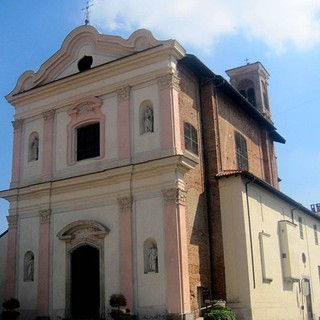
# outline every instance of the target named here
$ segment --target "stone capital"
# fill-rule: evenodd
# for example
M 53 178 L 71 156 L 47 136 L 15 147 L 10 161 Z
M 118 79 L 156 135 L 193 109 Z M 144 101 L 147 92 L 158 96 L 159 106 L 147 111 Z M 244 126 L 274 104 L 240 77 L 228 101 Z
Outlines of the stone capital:
M 53 119 L 55 114 L 55 110 L 53 109 L 46 111 L 42 113 L 43 116 L 45 121 L 51 120 Z
M 117 90 L 118 100 L 120 102 L 127 101 L 129 100 L 130 92 L 130 87 L 128 86 L 126 87 L 124 87 Z
M 186 191 L 179 188 L 170 188 L 172 189 L 168 189 L 162 190 L 162 192 L 165 204 L 169 205 L 170 204 L 175 204 L 184 205 L 186 200 Z
M 52 211 L 50 209 L 46 209 L 44 210 L 40 210 L 39 212 L 40 218 L 40 222 L 41 224 L 48 223 L 50 222 L 50 218 Z
M 18 219 L 18 215 L 10 215 L 6 217 L 8 222 L 9 228 L 13 228 L 17 227 Z
M 120 212 L 124 213 L 127 212 L 131 211 L 132 207 L 132 198 L 130 197 L 125 197 L 121 198 L 118 198 L 118 201 Z
M 180 88 L 179 83 L 180 85 L 180 79 L 176 74 L 170 73 L 158 78 L 158 83 L 161 90 L 171 88 L 175 88 L 173 89 L 179 90 Z
M 16 131 L 21 130 L 23 125 L 24 121 L 23 119 L 17 119 L 13 121 L 12 120 L 12 124 L 15 132 Z

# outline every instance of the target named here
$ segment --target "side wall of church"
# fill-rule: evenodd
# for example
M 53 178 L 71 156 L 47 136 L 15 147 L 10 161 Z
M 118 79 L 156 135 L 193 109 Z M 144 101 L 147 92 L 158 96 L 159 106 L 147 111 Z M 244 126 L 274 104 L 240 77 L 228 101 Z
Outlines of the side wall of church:
M 244 113 L 239 110 L 240 108 L 234 105 L 234 103 L 226 96 L 218 93 L 217 100 L 218 98 L 219 122 L 219 126 L 220 146 L 221 152 L 222 170 L 234 170 L 238 169 L 237 164 L 235 140 L 235 132 L 238 132 L 245 138 L 247 146 L 248 162 L 248 170 L 259 178 L 264 179 L 264 168 L 263 156 L 261 148 L 261 143 L 262 139 L 261 134 L 261 130 L 255 121 Z
M 320 258 L 318 254 L 319 248 L 319 238 L 320 223 L 319 218 L 306 213 L 280 197 L 251 181 L 247 186 L 247 195 L 245 185 L 246 181 L 240 176 L 220 179 L 221 207 L 224 213 L 222 220 L 224 235 L 224 248 L 226 264 L 227 299 L 229 305 L 237 314 L 237 319 L 242 320 L 253 319 L 257 320 L 270 319 L 297 319 L 312 317 L 316 319 L 320 316 L 320 310 L 318 302 L 320 294 L 319 277 Z M 305 290 L 306 284 L 310 285 L 309 292 Z
M 191 301 L 191 306 L 195 313 L 203 306 L 203 300 L 201 294 L 201 288 L 211 288 L 210 281 L 211 281 L 210 270 L 209 245 L 208 226 L 206 204 L 206 198 L 204 182 L 203 152 L 202 137 L 202 128 L 200 112 L 201 107 L 199 96 L 199 84 L 196 78 L 191 73 L 186 70 L 181 68 L 179 72 L 180 83 L 179 102 L 180 122 L 181 132 L 184 132 L 184 123 L 190 123 L 196 130 L 198 134 L 198 156 L 185 149 L 184 135 L 181 136 L 181 143 L 184 154 L 198 162 L 197 166 L 185 175 L 185 187 L 187 192 L 186 207 L 186 211 L 188 238 L 189 279 L 190 283 Z

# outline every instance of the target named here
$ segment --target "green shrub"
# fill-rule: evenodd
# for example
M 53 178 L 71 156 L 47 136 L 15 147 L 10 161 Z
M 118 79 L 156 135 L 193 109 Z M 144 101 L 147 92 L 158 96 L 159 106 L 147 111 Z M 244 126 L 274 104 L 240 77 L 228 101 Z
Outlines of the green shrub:
M 204 315 L 204 320 L 236 320 L 235 314 L 234 313 L 230 308 L 224 307 L 218 304 L 214 304 L 209 312 Z

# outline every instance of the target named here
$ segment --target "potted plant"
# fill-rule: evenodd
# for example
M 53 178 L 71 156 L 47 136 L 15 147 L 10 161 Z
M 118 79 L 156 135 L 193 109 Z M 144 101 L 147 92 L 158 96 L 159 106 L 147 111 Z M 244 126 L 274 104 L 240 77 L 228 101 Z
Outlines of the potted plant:
M 20 307 L 20 304 L 18 300 L 13 298 L 11 298 L 3 303 L 2 305 L 5 310 L 3 311 L 1 315 L 3 320 L 15 320 L 19 317 L 20 313 L 16 309 Z
M 119 294 L 113 294 L 110 296 L 109 303 L 112 308 L 112 310 L 110 314 L 112 318 L 116 320 L 127 319 L 130 317 L 130 314 L 126 313 L 126 309 L 125 311 L 122 307 L 125 307 L 127 302 L 126 303 L 126 298 L 121 293 Z
M 235 314 L 231 309 L 220 304 L 216 302 L 214 302 L 212 306 L 208 312 L 204 314 L 204 320 L 236 320 L 236 318 Z

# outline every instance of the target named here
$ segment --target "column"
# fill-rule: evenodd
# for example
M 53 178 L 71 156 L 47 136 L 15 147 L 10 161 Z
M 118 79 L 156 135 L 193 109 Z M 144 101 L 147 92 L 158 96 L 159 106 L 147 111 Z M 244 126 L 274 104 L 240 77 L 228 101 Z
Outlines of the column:
M 6 289 L 5 294 L 6 298 L 16 297 L 15 294 L 16 271 L 17 259 L 16 255 L 17 245 L 17 231 L 18 215 L 8 215 L 7 220 L 9 225 L 8 234 L 7 260 L 7 270 Z
M 12 123 L 14 130 L 13 152 L 13 158 L 12 177 L 11 184 L 13 185 L 19 181 L 20 179 L 20 174 L 21 156 L 22 152 L 21 148 L 22 144 L 22 129 L 24 120 L 22 119 L 18 119 L 14 121 L 12 121 Z
M 40 225 L 39 260 L 39 274 L 38 285 L 39 283 L 38 292 L 38 316 L 43 317 L 49 317 L 49 290 L 50 276 L 49 272 L 50 252 L 50 223 L 51 209 L 39 211 L 40 219 Z
M 183 189 L 173 188 L 171 189 L 163 190 L 165 223 L 165 240 L 166 238 L 165 249 L 166 267 L 167 273 L 166 277 L 167 285 L 167 304 L 169 313 L 182 314 L 187 315 L 191 313 L 190 298 L 188 262 L 187 234 L 185 212 L 185 205 L 186 193 Z
M 55 110 L 51 110 L 47 111 L 42 113 L 42 114 L 44 118 L 44 130 L 43 145 L 43 173 L 45 177 L 50 177 L 52 173 L 53 151 L 53 126 L 54 120 Z
M 130 114 L 129 103 L 130 91 L 130 87 L 125 87 L 117 90 L 118 98 L 118 104 L 119 110 L 118 117 L 119 115 L 118 124 L 119 131 L 118 132 L 119 140 L 118 145 L 119 143 L 119 157 L 121 160 L 130 158 Z
M 172 155 L 172 151 L 181 150 L 180 126 L 179 107 L 178 95 L 179 93 L 179 83 L 180 79 L 174 74 L 168 74 L 158 79 L 158 83 L 160 91 L 160 110 L 161 132 L 161 146 L 163 151 L 169 151 Z
M 133 264 L 132 241 L 132 197 L 124 197 L 119 199 L 118 198 L 120 217 L 120 227 L 119 231 L 120 235 L 120 291 L 126 298 L 127 302 L 127 307 L 134 313 L 133 306 Z

